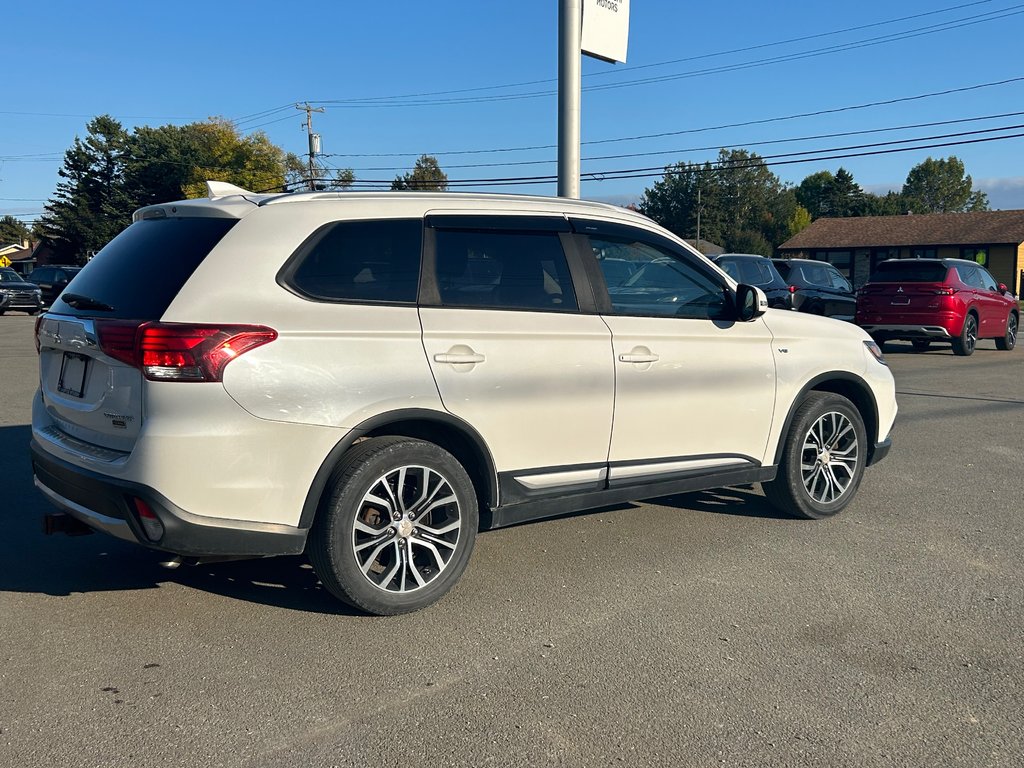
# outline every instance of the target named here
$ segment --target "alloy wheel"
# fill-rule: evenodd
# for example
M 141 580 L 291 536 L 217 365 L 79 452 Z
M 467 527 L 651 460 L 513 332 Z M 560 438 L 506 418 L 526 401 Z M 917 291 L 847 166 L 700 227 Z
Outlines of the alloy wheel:
M 817 419 L 805 435 L 801 456 L 801 474 L 805 490 L 814 501 L 823 504 L 830 504 L 838 500 L 850 487 L 856 475 L 860 455 L 856 429 L 848 417 L 838 411 L 829 411 Z
M 413 592 L 429 584 L 446 569 L 456 550 L 462 530 L 462 515 L 457 496 L 449 480 L 436 470 L 421 466 L 403 466 L 389 471 L 374 482 L 363 497 L 353 523 L 352 536 L 353 554 L 364 577 L 377 588 L 393 593 Z

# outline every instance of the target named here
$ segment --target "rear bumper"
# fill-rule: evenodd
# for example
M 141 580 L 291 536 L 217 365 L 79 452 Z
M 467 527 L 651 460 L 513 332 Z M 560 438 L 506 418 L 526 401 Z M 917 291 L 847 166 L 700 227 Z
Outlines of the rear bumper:
M 884 460 L 889 453 L 892 447 L 892 438 L 888 437 L 883 441 L 875 444 L 870 454 L 867 466 L 872 466 Z
M 55 506 L 96 530 L 158 550 L 186 556 L 258 557 L 302 553 L 309 530 L 277 524 L 247 522 L 197 516 L 179 508 L 153 489 L 143 485 L 115 479 L 83 469 L 47 454 L 34 439 L 31 448 L 35 484 Z M 134 507 L 134 499 L 141 499 L 160 520 L 164 533 L 153 541 L 145 533 Z
M 874 338 L 891 339 L 912 339 L 949 340 L 954 337 L 946 327 L 937 325 L 901 324 L 861 324 L 862 328 Z

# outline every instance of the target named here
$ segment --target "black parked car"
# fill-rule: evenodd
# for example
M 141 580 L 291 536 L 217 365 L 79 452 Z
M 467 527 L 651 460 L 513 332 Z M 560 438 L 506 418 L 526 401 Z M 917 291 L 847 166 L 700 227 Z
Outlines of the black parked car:
M 50 265 L 38 267 L 32 271 L 28 277 L 29 281 L 38 285 L 42 292 L 43 303 L 47 306 L 51 305 L 77 273 L 82 269 L 78 266 L 68 265 Z
M 822 315 L 853 322 L 856 310 L 856 297 L 848 280 L 832 265 L 822 261 L 795 259 L 773 259 L 772 262 L 788 284 L 794 309 L 812 314 Z
M 0 315 L 8 311 L 24 311 L 31 315 L 37 314 L 42 308 L 42 302 L 40 288 L 36 285 L 23 279 L 16 271 L 10 268 L 0 268 Z
M 757 286 L 765 293 L 769 303 L 769 307 L 787 309 L 791 309 L 791 297 L 789 286 L 769 259 L 761 255 L 727 253 L 708 257 L 724 271 L 740 283 Z

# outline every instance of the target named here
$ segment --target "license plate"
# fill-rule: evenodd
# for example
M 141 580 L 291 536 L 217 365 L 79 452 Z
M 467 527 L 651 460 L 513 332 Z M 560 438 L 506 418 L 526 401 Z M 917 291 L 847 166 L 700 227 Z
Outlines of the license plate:
M 85 379 L 88 357 L 77 353 L 65 352 L 63 358 L 57 388 L 59 392 L 79 399 L 83 396 Z
M 898 299 L 891 301 L 891 305 L 896 306 L 905 306 L 910 304 L 910 299 L 909 298 L 905 299 Z

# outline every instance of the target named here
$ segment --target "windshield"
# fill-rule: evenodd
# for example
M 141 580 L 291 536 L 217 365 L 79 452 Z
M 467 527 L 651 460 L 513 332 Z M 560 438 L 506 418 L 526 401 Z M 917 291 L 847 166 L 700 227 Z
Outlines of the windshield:
M 0 268 L 0 282 L 26 282 L 17 272 L 10 268 Z

